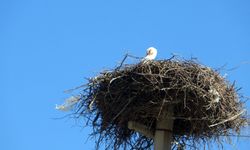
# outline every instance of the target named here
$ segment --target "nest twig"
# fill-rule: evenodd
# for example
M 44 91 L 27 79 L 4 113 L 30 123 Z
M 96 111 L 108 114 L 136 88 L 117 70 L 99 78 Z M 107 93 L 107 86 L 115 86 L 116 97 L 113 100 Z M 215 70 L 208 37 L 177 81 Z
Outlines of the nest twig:
M 202 66 L 194 60 L 182 60 L 173 58 L 168 60 L 161 60 L 143 63 L 128 65 L 123 64 L 113 70 L 101 72 L 99 76 L 90 79 L 86 87 L 83 91 L 80 102 L 77 108 L 77 114 L 87 118 L 88 122 L 93 128 L 93 136 L 98 136 L 97 145 L 97 149 L 100 144 L 104 143 L 106 149 L 117 149 L 121 148 L 126 149 L 152 149 L 153 140 L 128 128 L 128 122 L 131 121 L 137 122 L 146 127 L 154 134 L 156 127 L 156 122 L 161 114 L 171 105 L 174 109 L 174 115 L 170 118 L 174 120 L 173 135 L 174 142 L 179 144 L 179 146 L 173 145 L 177 149 L 180 145 L 189 146 L 195 150 L 197 143 L 208 143 L 212 139 L 219 141 L 221 135 L 230 135 L 232 132 L 239 133 L 242 126 L 246 124 L 246 120 L 243 116 L 243 106 L 234 84 L 231 84 L 216 71 L 208 67 Z

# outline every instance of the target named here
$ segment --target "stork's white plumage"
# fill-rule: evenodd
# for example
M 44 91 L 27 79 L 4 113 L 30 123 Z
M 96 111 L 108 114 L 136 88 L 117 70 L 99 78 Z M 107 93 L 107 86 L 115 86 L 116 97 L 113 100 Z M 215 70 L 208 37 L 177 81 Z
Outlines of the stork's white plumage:
M 157 55 L 157 51 L 156 48 L 152 47 L 149 47 L 147 50 L 146 56 L 144 57 L 142 61 L 145 61 L 143 62 L 153 60 L 155 59 Z

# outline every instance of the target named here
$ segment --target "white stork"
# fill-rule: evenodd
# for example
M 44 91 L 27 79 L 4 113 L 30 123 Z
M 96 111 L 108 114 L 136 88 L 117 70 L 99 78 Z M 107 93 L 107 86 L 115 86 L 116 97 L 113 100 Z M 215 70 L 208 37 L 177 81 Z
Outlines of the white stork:
M 142 59 L 142 62 L 146 62 L 151 61 L 155 59 L 157 55 L 157 51 L 156 48 L 152 47 L 149 47 L 147 50 L 146 56 Z

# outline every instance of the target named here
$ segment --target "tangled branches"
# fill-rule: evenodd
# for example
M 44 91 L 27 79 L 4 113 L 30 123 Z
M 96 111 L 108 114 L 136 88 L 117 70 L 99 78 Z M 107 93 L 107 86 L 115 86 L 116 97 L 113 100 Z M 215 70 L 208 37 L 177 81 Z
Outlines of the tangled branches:
M 83 91 L 80 102 L 77 107 L 77 114 L 88 119 L 88 124 L 93 127 L 93 136 L 98 136 L 97 145 L 97 149 L 100 144 L 104 144 L 106 149 L 152 149 L 153 139 L 140 134 L 128 128 L 128 121 L 134 121 L 146 126 L 148 130 L 154 132 L 156 128 L 156 122 L 161 114 L 166 111 L 168 106 L 172 106 L 174 111 L 173 120 L 173 136 L 174 142 L 180 145 L 189 145 L 195 149 L 196 143 L 207 143 L 212 139 L 220 142 L 220 135 L 228 135 L 233 132 L 238 134 L 240 129 L 246 122 L 243 116 L 243 107 L 234 85 L 229 83 L 226 79 L 220 76 L 219 73 L 192 60 L 182 60 L 172 59 L 168 60 L 161 60 L 130 65 L 123 65 L 110 71 L 104 71 L 98 76 L 90 79 L 86 87 Z M 173 147 L 177 145 L 173 144 Z

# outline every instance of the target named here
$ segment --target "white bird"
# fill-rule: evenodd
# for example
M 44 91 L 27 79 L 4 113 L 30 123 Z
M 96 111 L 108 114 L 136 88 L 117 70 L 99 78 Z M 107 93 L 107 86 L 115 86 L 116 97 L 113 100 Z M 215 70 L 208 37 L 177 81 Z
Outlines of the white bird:
M 62 111 L 69 111 L 73 109 L 73 108 L 80 99 L 80 96 L 71 96 L 70 98 L 66 99 L 64 104 L 60 105 L 57 105 L 57 103 L 55 109 Z
M 147 62 L 155 59 L 157 55 L 157 52 L 156 48 L 153 47 L 149 47 L 147 50 L 146 56 L 142 59 L 143 62 Z

